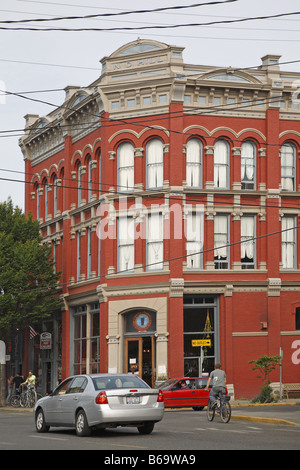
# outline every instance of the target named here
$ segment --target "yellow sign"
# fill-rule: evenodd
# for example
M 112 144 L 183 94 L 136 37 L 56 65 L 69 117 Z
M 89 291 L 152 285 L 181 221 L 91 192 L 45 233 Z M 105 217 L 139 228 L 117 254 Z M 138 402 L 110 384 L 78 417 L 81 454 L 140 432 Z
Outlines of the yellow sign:
M 192 340 L 192 345 L 193 347 L 206 346 L 211 346 L 211 341 L 210 339 L 207 339 L 203 340 Z

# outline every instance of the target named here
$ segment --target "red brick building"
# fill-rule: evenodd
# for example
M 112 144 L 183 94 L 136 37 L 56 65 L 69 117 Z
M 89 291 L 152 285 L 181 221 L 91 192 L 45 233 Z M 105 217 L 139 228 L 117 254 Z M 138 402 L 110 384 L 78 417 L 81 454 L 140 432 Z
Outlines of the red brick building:
M 102 61 L 102 74 L 88 88 L 66 87 L 65 103 L 45 117 L 26 115 L 26 134 L 20 142 L 26 165 L 26 212 L 30 211 L 41 223 L 41 232 L 45 243 L 51 243 L 57 270 L 63 271 L 58 291 L 64 307 L 43 325 L 43 331 L 52 333 L 52 349 L 29 352 L 28 361 L 38 367 L 44 389 L 53 387 L 60 378 L 79 372 L 125 372 L 133 370 L 150 383 L 162 377 L 172 377 L 210 372 L 216 360 L 220 360 L 237 397 L 251 397 L 259 391 L 260 383 L 248 362 L 261 356 L 283 353 L 282 382 L 300 382 L 300 242 L 299 237 L 300 191 L 300 113 L 296 86 L 300 74 L 280 71 L 279 56 L 265 56 L 257 67 L 248 70 L 185 64 L 182 57 L 183 49 L 150 40 L 139 40 L 124 46 Z M 279 369 L 271 377 L 272 382 L 279 382 Z M 210 340 L 205 347 L 198 346 L 204 339 Z

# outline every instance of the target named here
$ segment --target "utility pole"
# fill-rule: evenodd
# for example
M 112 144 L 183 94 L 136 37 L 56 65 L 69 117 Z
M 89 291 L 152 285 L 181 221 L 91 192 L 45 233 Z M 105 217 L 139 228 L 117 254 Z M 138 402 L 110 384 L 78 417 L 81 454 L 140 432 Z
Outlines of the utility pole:
M 6 348 L 5 344 L 1 339 L 0 341 L 0 407 L 4 407 L 6 403 L 6 370 L 5 366 L 6 362 L 5 358 L 6 354 Z

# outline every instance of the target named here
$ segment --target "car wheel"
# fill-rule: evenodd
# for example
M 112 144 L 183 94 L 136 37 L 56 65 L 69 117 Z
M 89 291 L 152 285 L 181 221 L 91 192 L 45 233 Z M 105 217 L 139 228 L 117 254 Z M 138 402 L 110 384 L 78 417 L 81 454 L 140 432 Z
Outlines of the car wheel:
M 88 425 L 88 424 L 85 412 L 83 410 L 79 410 L 79 411 L 76 416 L 76 423 L 75 421 L 76 432 L 77 436 L 82 437 L 86 437 L 90 435 L 91 433 L 91 429 Z
M 41 433 L 48 432 L 50 428 L 51 427 L 47 425 L 45 421 L 44 414 L 41 408 L 36 412 L 35 423 L 37 432 Z
M 204 408 L 204 406 L 196 406 L 192 407 L 194 411 L 202 411 Z
M 153 431 L 154 427 L 154 423 L 150 422 L 146 422 L 148 423 L 145 423 L 141 426 L 138 427 L 138 430 L 140 434 L 149 434 Z

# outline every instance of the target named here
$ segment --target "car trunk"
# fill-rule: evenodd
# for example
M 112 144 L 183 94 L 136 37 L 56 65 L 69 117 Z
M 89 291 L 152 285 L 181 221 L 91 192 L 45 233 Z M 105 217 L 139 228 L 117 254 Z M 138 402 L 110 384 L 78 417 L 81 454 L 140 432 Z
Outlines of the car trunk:
M 149 407 L 156 405 L 158 396 L 158 390 L 144 389 L 122 389 L 118 390 L 106 390 L 106 394 L 109 406 L 113 409 L 123 408 L 126 406 L 133 409 L 137 408 L 141 408 L 145 406 Z

